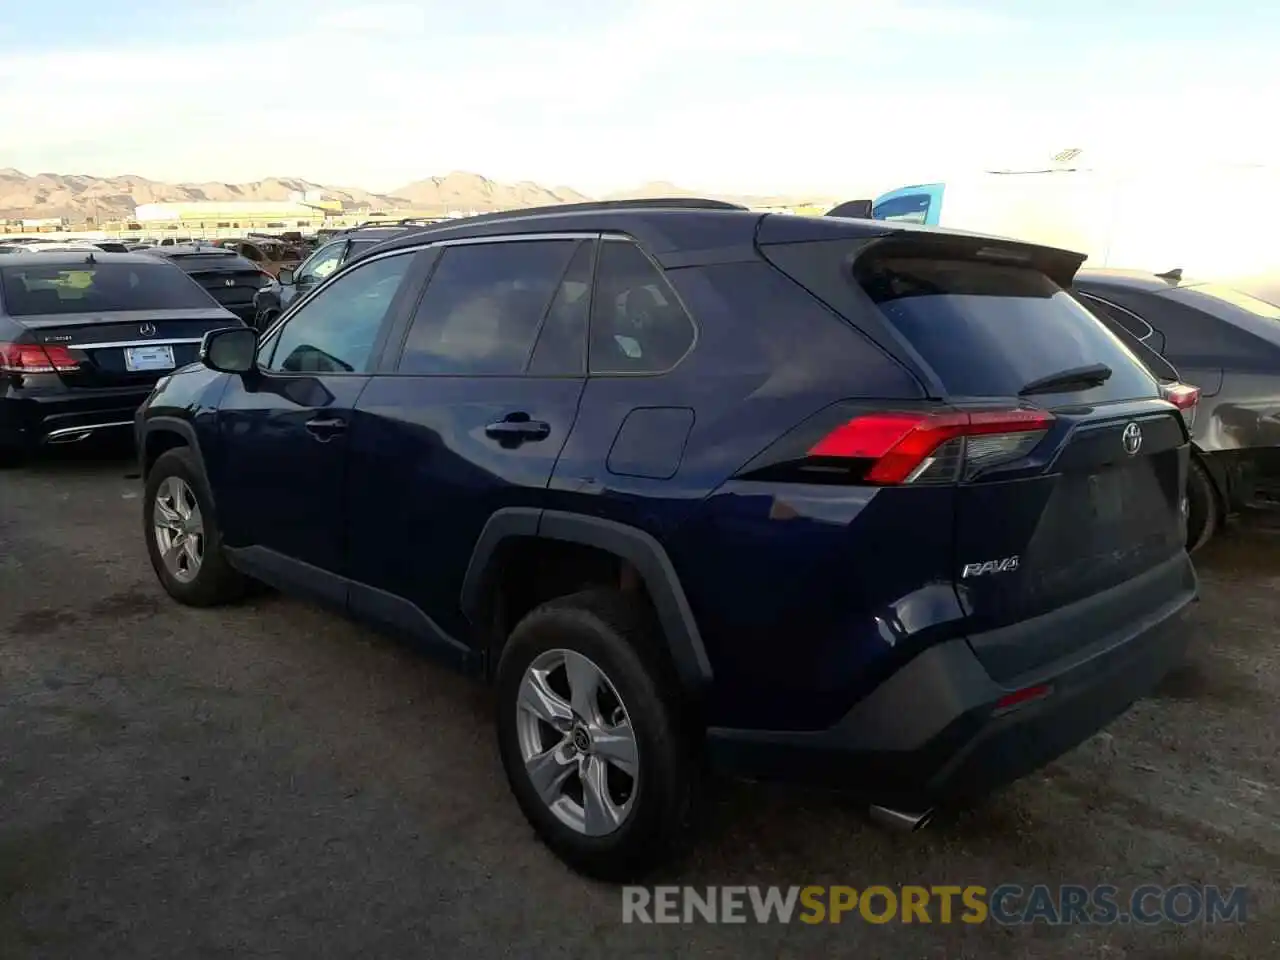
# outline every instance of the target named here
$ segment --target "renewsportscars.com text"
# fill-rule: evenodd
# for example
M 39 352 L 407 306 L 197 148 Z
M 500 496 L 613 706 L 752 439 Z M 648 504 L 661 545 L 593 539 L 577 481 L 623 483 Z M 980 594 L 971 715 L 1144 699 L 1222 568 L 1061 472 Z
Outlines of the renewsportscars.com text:
M 977 885 L 889 886 L 820 886 L 624 887 L 622 891 L 623 923 L 800 923 L 814 924 L 850 922 L 1025 925 L 1030 924 L 1068 925 L 1242 923 L 1247 920 L 1247 888 L 1183 884 L 1172 886 L 1143 885 L 1126 892 L 1113 885 L 1029 885 L 1007 884 L 989 888 Z

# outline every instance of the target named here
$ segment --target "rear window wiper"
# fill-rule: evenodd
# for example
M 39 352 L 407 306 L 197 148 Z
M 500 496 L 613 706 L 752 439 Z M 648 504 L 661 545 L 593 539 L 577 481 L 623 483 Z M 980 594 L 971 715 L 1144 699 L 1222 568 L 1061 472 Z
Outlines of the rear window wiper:
M 1098 386 L 1106 382 L 1114 373 L 1107 364 L 1097 363 L 1063 370 L 1031 381 L 1019 390 L 1019 397 L 1045 393 L 1063 392 L 1073 389 L 1080 389 Z

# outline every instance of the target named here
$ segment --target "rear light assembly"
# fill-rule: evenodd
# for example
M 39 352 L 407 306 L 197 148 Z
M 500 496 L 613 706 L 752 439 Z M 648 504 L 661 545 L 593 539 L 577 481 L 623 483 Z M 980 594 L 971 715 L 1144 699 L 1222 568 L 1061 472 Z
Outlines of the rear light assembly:
M 1193 425 L 1201 393 L 1200 387 L 1176 381 L 1160 384 L 1160 391 L 1161 397 L 1179 409 L 1189 431 Z
M 1023 459 L 1037 446 L 1055 420 L 1045 411 L 1018 408 L 998 411 L 917 413 L 876 413 L 857 416 L 835 428 L 808 450 L 808 456 L 817 461 L 844 460 L 864 462 L 863 482 L 876 485 L 953 482 L 970 478 L 990 467 Z
M 58 345 L 21 344 L 0 342 L 0 373 L 17 374 L 28 374 L 51 373 L 77 370 L 80 364 L 67 347 Z

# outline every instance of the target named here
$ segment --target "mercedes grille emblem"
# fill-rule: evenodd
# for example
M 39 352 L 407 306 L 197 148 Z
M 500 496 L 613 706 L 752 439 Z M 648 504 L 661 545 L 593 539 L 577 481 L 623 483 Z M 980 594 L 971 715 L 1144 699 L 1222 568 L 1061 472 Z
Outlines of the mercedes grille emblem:
M 156 327 L 151 323 L 144 323 L 140 325 L 139 330 L 140 335 L 149 337 L 155 335 L 156 331 Z
M 1139 451 L 1142 444 L 1142 433 L 1137 423 L 1131 421 L 1125 427 L 1122 433 L 1122 442 L 1125 452 L 1131 456 L 1136 455 Z

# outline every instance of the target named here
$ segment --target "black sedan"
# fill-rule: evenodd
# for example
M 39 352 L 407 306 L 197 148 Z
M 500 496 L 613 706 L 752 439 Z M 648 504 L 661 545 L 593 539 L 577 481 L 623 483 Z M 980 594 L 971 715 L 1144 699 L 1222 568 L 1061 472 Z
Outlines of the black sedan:
M 147 255 L 166 258 L 187 273 L 219 303 L 246 323 L 252 323 L 255 311 L 254 301 L 258 291 L 274 283 L 274 278 L 259 265 L 232 250 L 210 244 L 195 243 L 157 247 L 147 251 Z
M 197 359 L 200 341 L 206 331 L 238 325 L 240 321 L 172 263 L 144 254 L 116 254 L 91 250 L 11 254 L 0 259 L 0 463 L 14 464 L 41 444 L 76 442 L 105 431 L 129 431 L 136 410 L 162 376 Z
M 1222 285 L 1186 280 L 1177 269 L 1161 275 L 1130 271 L 1082 269 L 1075 280 L 1075 294 L 1111 329 L 1124 331 L 1167 361 L 1184 381 L 1201 388 L 1192 431 L 1193 451 L 1188 489 L 1189 508 L 1188 543 L 1193 549 L 1207 542 L 1226 516 L 1252 504 L 1260 495 L 1273 500 L 1280 491 L 1280 307 Z

